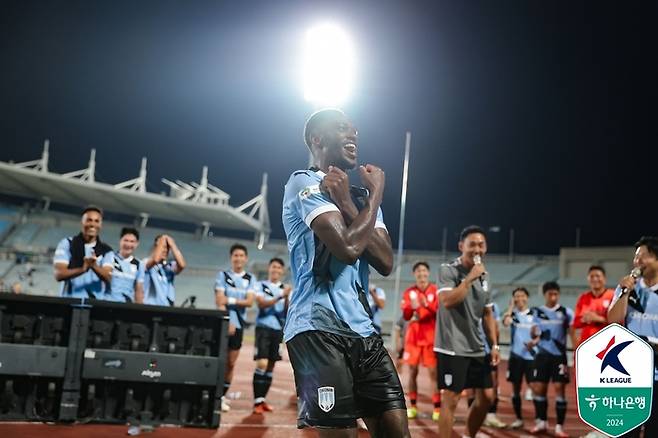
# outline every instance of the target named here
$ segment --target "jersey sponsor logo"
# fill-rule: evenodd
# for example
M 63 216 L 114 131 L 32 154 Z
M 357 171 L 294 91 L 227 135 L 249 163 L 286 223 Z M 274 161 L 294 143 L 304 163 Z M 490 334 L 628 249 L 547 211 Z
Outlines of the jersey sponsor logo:
M 636 311 L 634 311 L 629 314 L 629 318 L 634 319 L 640 319 L 647 320 L 658 321 L 658 314 L 644 313 Z
M 321 185 L 317 184 L 315 185 L 309 186 L 303 189 L 299 192 L 299 195 L 300 199 L 304 200 L 315 194 L 320 194 L 321 192 L 320 186 Z
M 318 405 L 324 412 L 328 412 L 332 410 L 335 404 L 335 392 L 334 387 L 328 386 L 323 387 L 318 387 Z

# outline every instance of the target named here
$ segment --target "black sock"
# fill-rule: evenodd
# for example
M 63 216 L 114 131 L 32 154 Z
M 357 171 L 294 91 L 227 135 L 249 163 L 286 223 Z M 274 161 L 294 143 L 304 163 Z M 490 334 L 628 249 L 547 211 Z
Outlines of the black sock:
M 488 413 L 494 413 L 494 415 L 497 411 L 498 399 L 498 397 L 496 397 L 493 402 L 489 408 Z
M 534 402 L 536 414 L 536 418 L 540 420 L 547 421 L 547 401 L 545 397 L 535 396 L 533 400 Z
M 557 398 L 556 401 L 556 408 L 557 424 L 562 425 L 563 425 L 565 420 L 567 408 L 567 402 L 565 399 L 561 398 Z
M 469 397 L 467 400 L 468 407 L 470 407 L 474 402 L 475 398 L 473 397 Z
M 274 372 L 270 371 L 265 373 L 265 383 L 263 397 L 266 397 L 268 393 L 272 383 L 273 373 Z
M 228 390 L 230 387 L 231 382 L 229 381 L 225 381 L 224 384 L 223 392 L 223 396 L 225 396 L 227 394 Z
M 266 391 L 266 382 L 265 371 L 257 368 L 256 369 L 253 376 L 253 387 L 254 399 L 256 404 L 262 403 L 264 399 Z
M 512 397 L 512 402 L 514 411 L 517 419 L 522 419 L 521 410 L 521 399 L 520 394 L 514 394 Z

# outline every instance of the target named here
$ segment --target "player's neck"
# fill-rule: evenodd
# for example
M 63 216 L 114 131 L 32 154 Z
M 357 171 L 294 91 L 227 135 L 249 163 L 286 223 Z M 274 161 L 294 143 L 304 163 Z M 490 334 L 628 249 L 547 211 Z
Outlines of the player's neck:
M 87 236 L 83 234 L 82 237 L 85 243 L 88 244 L 95 244 L 97 240 L 97 238 L 93 236 Z
M 517 311 L 522 313 L 527 311 L 528 310 L 528 306 L 520 307 L 517 306 Z
M 603 288 L 598 288 L 596 289 L 592 288 L 592 292 L 595 297 L 597 297 L 601 296 L 606 289 L 605 287 L 601 287 Z
M 646 286 L 651 287 L 657 284 L 658 282 L 658 271 L 651 273 L 653 272 L 646 272 L 646 270 L 643 276 L 643 279 Z
M 429 286 L 429 282 L 419 283 L 418 281 L 416 284 L 416 287 L 423 291 Z
M 269 278 L 271 279 L 268 279 L 269 282 L 273 284 L 279 284 L 281 282 L 279 278 L 275 279 Z
M 240 274 L 244 272 L 244 268 L 240 268 L 232 267 L 232 271 L 236 274 Z
M 127 259 L 132 256 L 132 253 L 127 253 L 120 251 L 120 255 L 123 259 Z

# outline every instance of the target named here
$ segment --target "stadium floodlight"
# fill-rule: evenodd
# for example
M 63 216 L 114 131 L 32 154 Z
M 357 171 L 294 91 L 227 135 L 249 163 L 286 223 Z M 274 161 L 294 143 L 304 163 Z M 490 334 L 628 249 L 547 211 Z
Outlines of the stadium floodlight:
M 304 85 L 304 98 L 317 106 L 335 106 L 344 103 L 351 91 L 355 75 L 355 53 L 349 37 L 343 30 L 332 24 L 322 24 L 309 30 L 306 35 L 304 50 L 303 79 Z

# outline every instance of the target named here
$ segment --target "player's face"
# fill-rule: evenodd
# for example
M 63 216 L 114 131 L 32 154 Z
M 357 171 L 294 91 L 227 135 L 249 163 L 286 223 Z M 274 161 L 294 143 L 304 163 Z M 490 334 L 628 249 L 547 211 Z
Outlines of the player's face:
M 482 257 L 486 254 L 487 250 L 486 237 L 481 233 L 472 233 L 465 237 L 463 241 L 459 242 L 459 249 L 462 254 L 462 260 L 465 265 L 474 265 L 473 257 L 477 255 Z
M 601 270 L 596 269 L 589 272 L 588 277 L 588 284 L 592 290 L 599 290 L 605 287 L 606 281 L 606 277 Z
M 280 280 L 283 276 L 284 268 L 280 263 L 276 262 L 271 262 L 268 268 L 268 277 L 271 282 L 276 282 Z
M 88 211 L 82 216 L 81 223 L 81 229 L 83 236 L 86 240 L 92 239 L 96 239 L 99 235 L 102 228 L 102 216 L 98 212 L 94 211 Z
M 121 237 L 119 244 L 120 252 L 123 257 L 127 257 L 133 254 L 139 243 L 135 235 L 128 233 Z
M 658 271 L 658 261 L 655 255 L 648 251 L 647 245 L 642 245 L 637 248 L 633 262 L 634 266 L 639 268 L 642 270 L 642 274 L 645 275 Z
M 232 268 L 234 272 L 241 272 L 244 268 L 247 262 L 248 258 L 246 253 L 241 249 L 236 249 L 231 253 L 230 257 Z
M 522 291 L 516 291 L 513 296 L 514 304 L 518 309 L 523 310 L 527 308 L 528 298 L 528 296 Z
M 343 170 L 347 170 L 354 169 L 357 164 L 357 140 L 358 134 L 356 129 L 350 120 L 345 115 L 337 114 L 335 119 L 326 122 L 322 131 L 323 133 L 320 145 L 325 156 L 327 163 Z
M 545 298 L 545 303 L 547 307 L 553 307 L 558 304 L 559 300 L 560 292 L 556 290 L 552 289 L 550 289 L 544 294 Z
M 429 282 L 429 278 L 430 272 L 424 265 L 419 265 L 413 273 L 416 281 L 416 284 L 420 285 L 421 284 L 426 284 Z

